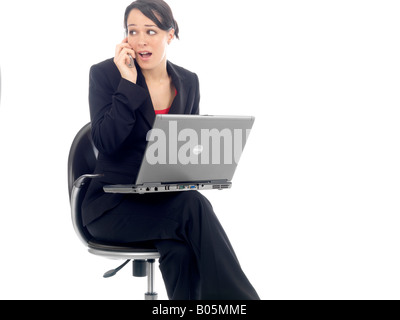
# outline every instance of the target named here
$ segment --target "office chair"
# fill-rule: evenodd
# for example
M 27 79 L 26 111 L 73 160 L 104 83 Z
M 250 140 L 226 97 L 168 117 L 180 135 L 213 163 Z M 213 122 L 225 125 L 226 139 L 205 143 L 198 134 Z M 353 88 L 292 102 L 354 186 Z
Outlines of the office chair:
M 82 223 L 81 214 L 81 205 L 89 183 L 91 179 L 95 179 L 101 176 L 92 174 L 94 171 L 98 152 L 92 141 L 91 134 L 91 124 L 89 123 L 82 128 L 75 137 L 70 150 L 68 161 L 68 180 L 72 222 L 73 226 L 78 237 L 87 248 L 90 253 L 96 255 L 112 259 L 118 259 L 127 260 L 119 267 L 109 271 L 104 274 L 105 278 L 113 276 L 127 264 L 132 260 L 133 262 L 133 276 L 138 277 L 148 277 L 148 290 L 145 294 L 145 300 L 158 300 L 158 295 L 154 290 L 154 266 L 155 260 L 160 258 L 160 255 L 153 245 L 147 243 L 123 245 L 125 244 L 106 243 L 98 241 L 92 237 Z

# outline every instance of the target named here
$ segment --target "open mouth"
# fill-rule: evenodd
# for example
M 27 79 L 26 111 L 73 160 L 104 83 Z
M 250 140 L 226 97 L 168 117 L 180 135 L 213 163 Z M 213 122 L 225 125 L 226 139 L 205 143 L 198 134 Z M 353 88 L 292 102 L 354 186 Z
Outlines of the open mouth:
M 152 53 L 148 52 L 142 52 L 138 54 L 143 58 L 150 58 L 152 55 Z

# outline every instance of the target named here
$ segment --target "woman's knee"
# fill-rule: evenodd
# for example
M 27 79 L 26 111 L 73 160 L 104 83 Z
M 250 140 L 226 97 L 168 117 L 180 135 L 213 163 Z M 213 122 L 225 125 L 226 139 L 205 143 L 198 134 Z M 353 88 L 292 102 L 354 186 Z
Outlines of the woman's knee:
M 180 264 L 189 262 L 192 258 L 193 253 L 189 245 L 183 242 L 174 240 L 160 240 L 155 242 L 155 246 L 160 253 L 161 258 L 160 259 L 160 265 L 164 262 L 168 263 L 172 261 L 175 264 Z
M 195 191 L 189 191 L 185 192 L 182 192 L 179 197 L 179 201 L 180 203 L 187 212 L 192 212 L 190 213 L 197 212 L 195 213 L 202 212 L 212 212 L 213 210 L 211 203 L 210 203 L 206 197 L 199 192 Z

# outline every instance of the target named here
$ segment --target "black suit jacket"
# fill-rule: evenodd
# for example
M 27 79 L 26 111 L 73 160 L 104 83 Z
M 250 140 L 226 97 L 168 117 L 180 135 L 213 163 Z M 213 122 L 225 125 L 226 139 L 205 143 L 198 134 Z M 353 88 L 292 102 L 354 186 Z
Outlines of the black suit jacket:
M 92 135 L 93 141 L 99 152 L 95 173 L 105 174 L 103 178 L 92 180 L 82 205 L 83 222 L 85 226 L 117 206 L 123 199 L 125 195 L 115 194 L 105 194 L 102 187 L 107 184 L 131 184 L 135 183 L 147 143 L 146 136 L 151 129 L 155 120 L 155 113 L 145 79 L 137 64 L 138 77 L 137 85 L 122 78 L 112 58 L 93 66 L 90 71 L 89 100 L 92 128 Z M 199 83 L 197 75 L 167 61 L 167 70 L 177 90 L 177 94 L 170 109 L 170 114 L 199 114 L 199 104 L 200 98 Z

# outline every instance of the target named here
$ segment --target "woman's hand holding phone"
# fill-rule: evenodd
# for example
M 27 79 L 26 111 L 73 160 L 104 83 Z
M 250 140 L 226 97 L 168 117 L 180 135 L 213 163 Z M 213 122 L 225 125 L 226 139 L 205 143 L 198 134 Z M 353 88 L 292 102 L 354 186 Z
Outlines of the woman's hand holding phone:
M 134 61 L 136 57 L 136 53 L 128 43 L 127 37 L 121 43 L 117 45 L 114 60 L 114 62 L 121 74 L 121 77 L 136 84 L 137 80 L 137 70 Z

